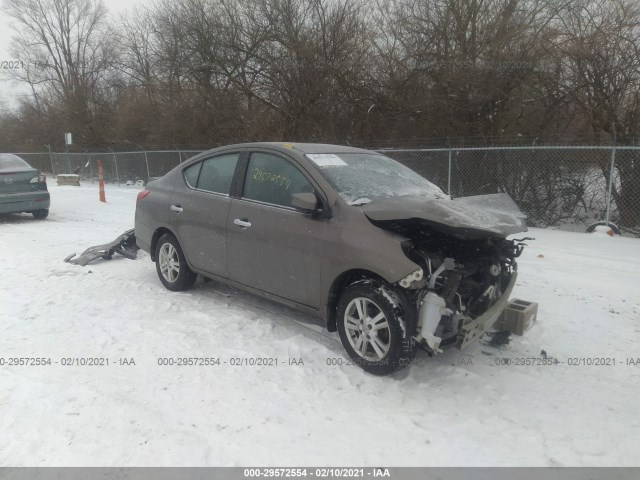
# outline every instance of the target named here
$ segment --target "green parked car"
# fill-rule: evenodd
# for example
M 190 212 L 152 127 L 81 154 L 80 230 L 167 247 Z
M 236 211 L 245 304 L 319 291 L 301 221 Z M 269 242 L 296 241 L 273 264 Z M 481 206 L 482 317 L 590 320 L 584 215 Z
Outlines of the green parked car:
M 37 219 L 43 219 L 48 216 L 50 204 L 50 195 L 47 189 L 46 176 L 32 167 L 25 161 L 19 157 L 12 154 L 0 153 L 0 214 L 25 212 L 30 213 Z

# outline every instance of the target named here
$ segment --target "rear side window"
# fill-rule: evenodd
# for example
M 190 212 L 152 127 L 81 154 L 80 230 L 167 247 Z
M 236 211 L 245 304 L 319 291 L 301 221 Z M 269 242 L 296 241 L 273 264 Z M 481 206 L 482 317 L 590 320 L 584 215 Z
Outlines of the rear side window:
M 239 155 L 238 153 L 234 153 L 211 158 L 203 162 L 198 181 L 197 188 L 202 190 L 224 194 L 229 194 L 232 181 Z
M 202 166 L 202 162 L 199 162 L 193 165 L 192 165 L 184 170 L 184 177 L 189 187 L 196 188 L 199 174 Z
M 239 153 L 233 153 L 210 158 L 189 167 L 185 171 L 185 178 L 188 184 L 200 190 L 216 193 L 225 194 L 229 194 L 237 162 L 239 157 Z
M 251 154 L 244 187 L 243 197 L 249 199 L 276 205 L 291 207 L 291 194 L 315 191 L 313 186 L 297 167 L 282 157 L 268 153 L 256 152 Z

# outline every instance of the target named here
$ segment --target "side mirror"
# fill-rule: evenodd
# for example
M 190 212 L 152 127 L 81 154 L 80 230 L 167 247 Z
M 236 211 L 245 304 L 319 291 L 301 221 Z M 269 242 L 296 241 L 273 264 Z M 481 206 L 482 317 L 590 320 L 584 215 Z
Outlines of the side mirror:
M 319 203 L 315 193 L 304 192 L 306 193 L 300 193 L 292 194 L 292 206 L 296 209 L 305 213 L 318 213 L 319 207 Z

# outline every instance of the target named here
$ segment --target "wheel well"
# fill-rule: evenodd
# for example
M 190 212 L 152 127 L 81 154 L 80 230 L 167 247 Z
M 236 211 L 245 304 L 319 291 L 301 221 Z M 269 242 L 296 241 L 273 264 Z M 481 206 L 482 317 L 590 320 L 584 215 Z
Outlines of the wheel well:
M 151 241 L 150 252 L 150 256 L 152 261 L 156 261 L 155 256 L 156 246 L 157 242 L 162 235 L 166 233 L 173 234 L 169 229 L 162 227 L 157 229 L 154 233 Z
M 366 279 L 371 279 L 378 280 L 384 283 L 387 283 L 382 277 L 370 271 L 362 269 L 355 269 L 344 272 L 335 279 L 330 289 L 327 305 L 327 329 L 332 332 L 337 330 L 335 316 L 337 304 L 338 304 L 341 294 L 346 287 L 357 280 Z

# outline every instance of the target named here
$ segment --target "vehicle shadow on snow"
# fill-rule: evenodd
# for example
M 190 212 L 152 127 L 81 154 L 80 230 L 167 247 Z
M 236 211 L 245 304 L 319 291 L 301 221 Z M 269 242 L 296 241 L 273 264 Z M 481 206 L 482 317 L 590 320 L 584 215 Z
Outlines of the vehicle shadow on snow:
M 271 300 L 242 291 L 213 280 L 199 277 L 196 283 L 196 292 L 200 291 L 207 295 L 212 294 L 227 302 L 228 307 L 247 308 L 257 314 L 268 314 L 268 318 L 277 325 L 291 331 L 304 335 L 317 341 L 335 353 L 347 358 L 337 333 L 327 331 L 322 320 Z
M 9 213 L 5 214 L 0 214 L 0 224 L 16 224 L 36 222 L 42 222 L 43 220 L 36 219 L 30 214 L 26 214 Z
M 324 346 L 337 356 L 344 358 L 345 362 L 350 362 L 336 332 L 328 332 L 321 320 L 278 303 L 228 286 L 214 280 L 199 278 L 193 291 L 206 296 L 214 296 L 231 307 L 247 309 L 257 314 L 268 314 L 267 318 L 276 325 L 290 332 L 302 335 Z M 455 348 L 450 348 L 435 356 L 430 357 L 425 351 L 418 349 L 415 357 L 408 368 L 403 368 L 384 378 L 398 381 L 410 377 L 418 383 L 427 383 L 435 381 L 439 378 L 452 376 L 452 368 L 466 374 L 474 369 L 474 365 L 484 365 L 495 355 L 499 356 L 500 347 L 493 346 L 481 339 L 478 344 L 468 351 L 463 352 Z M 356 364 L 345 367 L 366 374 Z
M 7 213 L 5 214 L 0 214 L 0 225 L 21 224 L 27 224 L 34 223 L 36 224 L 46 222 L 46 223 L 57 222 L 58 220 L 54 217 L 50 216 L 45 219 L 35 219 L 31 213 Z

